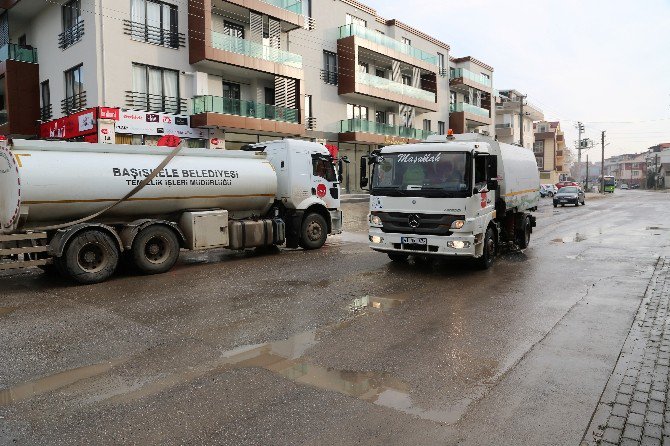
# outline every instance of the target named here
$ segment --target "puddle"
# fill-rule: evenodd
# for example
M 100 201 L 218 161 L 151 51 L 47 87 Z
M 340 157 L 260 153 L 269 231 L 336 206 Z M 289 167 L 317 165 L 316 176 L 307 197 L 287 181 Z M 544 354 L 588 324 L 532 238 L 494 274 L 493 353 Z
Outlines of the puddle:
M 4 390 L 0 390 L 0 406 L 18 402 L 42 394 L 50 392 L 77 382 L 106 372 L 123 361 L 119 359 L 114 361 L 77 368 L 42 378 L 37 379 L 19 384 Z
M 356 299 L 349 307 L 350 311 L 355 313 L 363 310 L 367 308 L 371 308 L 383 310 L 387 309 L 391 309 L 399 306 L 405 302 L 407 298 L 399 296 L 397 297 L 376 297 L 366 296 Z
M 19 308 L 17 307 L 0 307 L 0 316 L 8 315 L 9 314 L 17 310 Z
M 576 233 L 574 237 L 567 237 L 554 239 L 553 238 L 552 243 L 579 243 L 587 240 L 588 239 L 586 235 L 584 234 Z
M 649 226 L 651 227 L 647 227 L 646 230 L 655 231 L 670 231 L 670 228 L 661 227 L 653 226 Z

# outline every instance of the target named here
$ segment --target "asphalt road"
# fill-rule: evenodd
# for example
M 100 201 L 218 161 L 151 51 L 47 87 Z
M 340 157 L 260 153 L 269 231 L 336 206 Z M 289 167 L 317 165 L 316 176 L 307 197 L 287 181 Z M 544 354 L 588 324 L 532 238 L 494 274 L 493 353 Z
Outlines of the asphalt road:
M 415 261 L 407 265 L 391 264 L 385 255 L 371 252 L 365 243 L 366 204 L 346 205 L 346 234 L 332 238 L 326 248 L 313 252 L 290 250 L 236 254 L 226 251 L 183 255 L 177 268 L 162 276 L 144 277 L 122 272 L 109 283 L 78 287 L 36 271 L 0 277 L 0 444 L 247 444 L 251 445 L 318 444 L 580 444 L 618 356 L 659 256 L 670 254 L 670 195 L 643 191 L 617 191 L 616 195 L 587 201 L 587 206 L 554 209 L 546 199 L 538 213 L 538 226 L 526 252 L 504 254 L 490 271 L 478 271 L 460 263 Z

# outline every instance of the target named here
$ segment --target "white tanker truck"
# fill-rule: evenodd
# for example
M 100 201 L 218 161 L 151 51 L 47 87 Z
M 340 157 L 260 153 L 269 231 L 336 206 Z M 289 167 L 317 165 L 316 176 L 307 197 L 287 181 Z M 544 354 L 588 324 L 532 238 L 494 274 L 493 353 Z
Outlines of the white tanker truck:
M 342 220 L 339 182 L 330 153 L 323 145 L 299 140 L 280 140 L 249 146 L 244 151 L 220 151 L 196 149 L 23 140 L 0 142 L 0 270 L 51 265 L 60 273 L 81 283 L 97 283 L 110 278 L 122 258 L 142 273 L 153 274 L 166 272 L 176 263 L 180 249 L 197 250 L 213 248 L 241 249 L 284 244 L 291 248 L 318 249 L 324 244 L 328 235 L 341 232 Z
M 369 163 L 373 166 L 370 194 L 369 240 L 372 250 L 387 253 L 392 261 L 404 261 L 410 256 L 444 256 L 472 258 L 484 269 L 492 265 L 501 244 L 509 244 L 525 250 L 537 219 L 530 213 L 538 208 L 540 180 L 535 156 L 531 150 L 500 143 L 489 138 L 474 134 L 451 136 L 431 136 L 423 143 L 401 146 L 388 146 L 370 156 Z M 367 162 L 361 160 L 361 186 L 367 186 Z

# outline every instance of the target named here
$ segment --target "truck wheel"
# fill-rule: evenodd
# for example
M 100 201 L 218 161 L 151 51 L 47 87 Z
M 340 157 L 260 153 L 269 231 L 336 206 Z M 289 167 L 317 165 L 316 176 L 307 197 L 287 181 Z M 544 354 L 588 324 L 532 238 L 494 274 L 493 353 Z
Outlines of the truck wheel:
M 521 249 L 525 249 L 528 247 L 532 230 L 530 219 L 528 216 L 524 216 L 521 224 L 517 233 L 517 246 Z
M 493 265 L 497 251 L 497 241 L 495 233 L 493 228 L 489 227 L 486 232 L 484 240 L 483 254 L 477 261 L 477 265 L 480 269 L 484 270 L 489 268 Z
M 307 215 L 303 221 L 302 226 L 300 240 L 300 246 L 306 250 L 312 250 L 321 248 L 324 244 L 327 238 L 328 232 L 328 227 L 326 221 L 321 215 L 314 213 Z
M 119 249 L 116 243 L 109 235 L 97 230 L 88 230 L 76 234 L 69 243 L 62 257 L 56 260 L 59 264 L 58 269 L 63 271 L 67 276 L 82 284 L 91 284 L 103 282 L 112 276 L 117 267 L 119 260 Z
M 406 254 L 401 253 L 397 253 L 393 252 L 395 253 L 387 253 L 387 254 L 389 258 L 392 262 L 401 263 L 407 262 L 409 256 Z
M 142 230 L 134 239 L 130 255 L 131 261 L 134 267 L 140 272 L 144 274 L 160 274 L 166 272 L 172 268 L 178 259 L 180 250 L 179 240 L 172 230 L 164 226 L 154 225 Z

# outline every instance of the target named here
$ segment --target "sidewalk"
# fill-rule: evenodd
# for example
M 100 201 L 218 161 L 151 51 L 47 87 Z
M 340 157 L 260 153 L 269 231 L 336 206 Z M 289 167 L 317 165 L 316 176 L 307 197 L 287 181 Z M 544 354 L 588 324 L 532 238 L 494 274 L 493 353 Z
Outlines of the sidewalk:
M 598 405 L 590 426 L 585 435 L 583 445 L 670 445 L 670 401 L 668 397 L 668 376 L 670 369 L 670 258 L 661 258 L 658 263 L 656 270 L 648 287 L 616 365 Z

